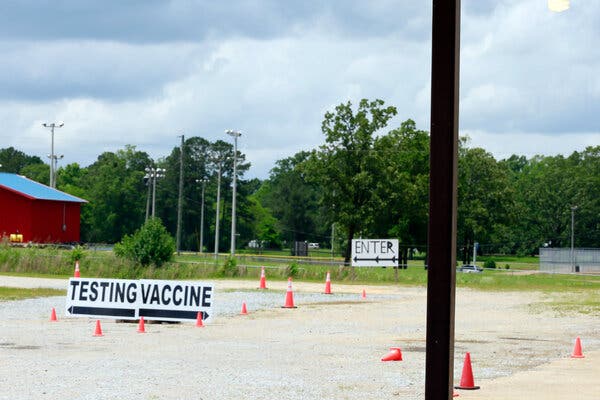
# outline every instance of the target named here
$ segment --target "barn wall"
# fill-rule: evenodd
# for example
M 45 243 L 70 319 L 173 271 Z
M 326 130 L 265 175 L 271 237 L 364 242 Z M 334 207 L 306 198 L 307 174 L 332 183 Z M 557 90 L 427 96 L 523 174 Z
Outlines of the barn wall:
M 42 243 L 60 243 L 79 242 L 80 236 L 80 203 L 41 200 L 37 200 L 33 202 L 32 213 L 33 224 L 32 241 Z
M 0 236 L 8 236 L 14 233 L 19 233 L 23 235 L 23 242 L 32 241 L 32 223 L 31 212 L 33 200 L 27 198 L 10 191 L 0 188 Z

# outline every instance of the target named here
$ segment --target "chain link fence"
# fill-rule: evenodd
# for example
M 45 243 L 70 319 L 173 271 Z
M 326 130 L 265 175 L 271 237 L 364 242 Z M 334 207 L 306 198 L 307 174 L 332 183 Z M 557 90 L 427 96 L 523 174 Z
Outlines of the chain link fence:
M 540 256 L 540 271 L 552 273 L 600 273 L 600 249 L 575 248 L 573 251 L 569 248 L 540 248 L 539 252 Z

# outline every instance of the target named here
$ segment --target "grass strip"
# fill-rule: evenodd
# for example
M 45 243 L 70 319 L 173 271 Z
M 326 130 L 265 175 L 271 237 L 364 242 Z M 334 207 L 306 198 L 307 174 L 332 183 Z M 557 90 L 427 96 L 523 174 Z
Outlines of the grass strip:
M 27 299 L 32 298 L 59 296 L 66 295 L 66 290 L 62 290 L 46 288 L 24 288 L 4 287 L 0 287 L 0 301 L 10 301 Z

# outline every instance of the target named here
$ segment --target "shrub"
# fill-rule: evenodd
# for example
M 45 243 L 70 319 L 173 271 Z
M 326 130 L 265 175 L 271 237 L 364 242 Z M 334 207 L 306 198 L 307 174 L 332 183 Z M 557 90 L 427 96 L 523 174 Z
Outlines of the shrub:
M 298 264 L 294 262 L 288 266 L 288 267 L 286 272 L 289 277 L 295 277 L 298 275 L 299 269 Z
M 221 269 L 220 274 L 223 276 L 232 277 L 237 276 L 239 275 L 239 271 L 237 265 L 237 261 L 234 257 L 230 257 L 225 260 L 225 261 Z
M 82 261 L 85 255 L 83 247 L 79 246 L 77 246 L 70 252 L 69 259 L 70 265 L 74 265 L 76 261 Z
M 114 251 L 117 256 L 131 260 L 140 265 L 145 266 L 152 264 L 158 267 L 171 260 L 172 260 L 175 249 L 175 243 L 173 239 L 166 230 L 159 218 L 151 218 L 139 229 L 132 235 L 125 235 L 122 239 L 120 243 L 115 244 Z
M 494 260 L 493 259 L 489 259 L 484 262 L 484 268 L 496 268 L 496 264 Z

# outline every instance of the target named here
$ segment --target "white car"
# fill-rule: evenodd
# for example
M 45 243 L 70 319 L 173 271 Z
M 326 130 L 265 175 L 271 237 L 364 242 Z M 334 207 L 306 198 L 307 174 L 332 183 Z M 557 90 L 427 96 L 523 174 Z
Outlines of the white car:
M 311 249 L 319 249 L 319 243 L 308 243 L 308 248 Z
M 483 269 L 474 265 L 462 265 L 459 269 L 459 271 L 466 273 L 479 273 L 483 272 Z

